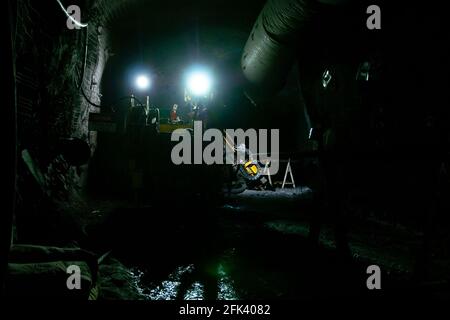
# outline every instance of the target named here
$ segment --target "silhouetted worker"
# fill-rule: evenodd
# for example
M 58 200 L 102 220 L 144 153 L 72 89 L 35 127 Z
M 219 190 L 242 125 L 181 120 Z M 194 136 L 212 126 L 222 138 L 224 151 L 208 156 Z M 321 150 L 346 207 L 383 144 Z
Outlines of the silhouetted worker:
M 170 113 L 170 120 L 173 124 L 174 123 L 180 122 L 180 119 L 177 114 L 178 105 L 176 104 L 174 104 Z

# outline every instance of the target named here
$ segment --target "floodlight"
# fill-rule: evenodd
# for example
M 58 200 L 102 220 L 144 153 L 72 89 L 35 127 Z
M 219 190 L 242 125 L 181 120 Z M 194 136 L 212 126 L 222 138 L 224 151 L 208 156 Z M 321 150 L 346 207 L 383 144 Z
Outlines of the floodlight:
M 136 78 L 136 82 L 135 83 L 138 89 L 144 90 L 148 88 L 149 88 L 150 84 L 150 79 L 145 75 L 141 75 Z
M 212 82 L 209 74 L 203 71 L 195 71 L 188 75 L 187 80 L 187 88 L 191 94 L 195 95 L 196 96 L 203 96 L 207 95 L 210 91 Z

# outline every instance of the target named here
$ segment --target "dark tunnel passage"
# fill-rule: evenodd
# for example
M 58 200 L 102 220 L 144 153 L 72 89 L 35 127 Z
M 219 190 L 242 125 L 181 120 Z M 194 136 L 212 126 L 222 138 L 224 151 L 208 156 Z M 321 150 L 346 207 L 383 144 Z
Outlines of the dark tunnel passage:
M 448 98 L 449 49 L 445 42 L 449 38 L 445 11 L 437 5 L 382 1 L 262 0 L 233 1 L 53 0 L 9 0 L 8 42 L 12 70 L 5 72 L 12 128 L 9 190 L 13 188 L 3 220 L 2 293 L 6 296 L 54 296 L 98 300 L 282 300 L 353 296 L 361 298 L 406 296 L 448 298 L 450 293 L 449 145 L 450 141 Z M 369 28 L 370 5 L 381 8 L 381 29 Z M 369 286 L 369 265 L 381 270 L 381 289 Z M 81 273 L 81 290 L 69 271 L 73 267 Z

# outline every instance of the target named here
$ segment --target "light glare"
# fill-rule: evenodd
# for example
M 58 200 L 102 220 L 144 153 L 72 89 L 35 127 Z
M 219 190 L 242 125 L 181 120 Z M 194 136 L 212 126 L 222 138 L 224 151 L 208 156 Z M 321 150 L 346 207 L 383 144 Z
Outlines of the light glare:
M 138 76 L 136 80 L 136 86 L 140 89 L 147 89 L 149 86 L 150 85 L 150 81 L 148 77 L 143 75 L 139 76 Z
M 193 72 L 188 78 L 188 88 L 191 93 L 197 96 L 202 96 L 208 94 L 210 90 L 211 84 L 211 80 L 209 76 L 209 75 L 204 72 Z

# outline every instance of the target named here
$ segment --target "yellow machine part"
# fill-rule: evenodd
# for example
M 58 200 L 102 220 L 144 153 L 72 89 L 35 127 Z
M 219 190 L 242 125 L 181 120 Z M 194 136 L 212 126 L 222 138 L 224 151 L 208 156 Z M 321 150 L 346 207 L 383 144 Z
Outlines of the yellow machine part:
M 187 129 L 191 128 L 192 130 L 193 126 L 190 124 L 160 124 L 159 127 L 159 132 L 162 133 L 172 133 L 174 130 L 182 128 L 183 129 Z
M 258 172 L 258 167 L 252 161 L 248 161 L 248 162 L 244 164 L 244 167 L 247 173 L 253 176 L 255 176 Z

